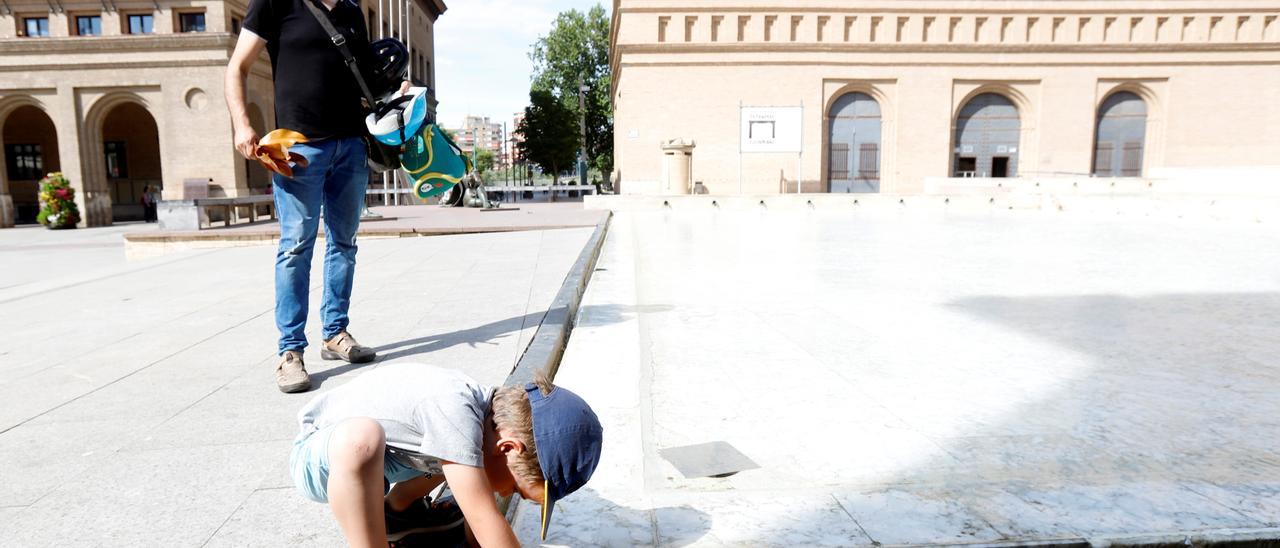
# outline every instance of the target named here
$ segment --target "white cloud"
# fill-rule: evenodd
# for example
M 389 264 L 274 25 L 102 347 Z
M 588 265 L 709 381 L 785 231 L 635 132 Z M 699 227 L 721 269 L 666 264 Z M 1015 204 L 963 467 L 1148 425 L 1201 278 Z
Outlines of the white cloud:
M 435 41 L 437 98 L 440 102 L 438 116 L 441 123 L 448 127 L 458 127 L 467 115 L 488 116 L 497 122 L 510 121 L 515 113 L 522 110 L 527 103 L 529 83 L 532 64 L 528 57 L 532 45 L 538 37 L 548 32 L 558 12 L 574 9 L 584 11 L 597 4 L 610 9 L 610 0 L 456 0 L 447 2 L 448 9 L 436 24 Z

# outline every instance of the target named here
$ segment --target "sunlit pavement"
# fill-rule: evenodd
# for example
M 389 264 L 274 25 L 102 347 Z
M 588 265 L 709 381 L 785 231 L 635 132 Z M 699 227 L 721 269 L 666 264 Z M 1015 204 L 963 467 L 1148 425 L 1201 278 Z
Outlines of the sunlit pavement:
M 180 252 L 145 260 L 126 260 L 121 233 L 155 227 L 132 225 L 61 232 L 30 228 L 0 230 L 0 327 L 5 343 L 0 349 L 0 546 L 340 546 L 343 540 L 326 506 L 304 500 L 287 475 L 287 458 L 297 427 L 295 412 L 316 393 L 286 395 L 275 389 L 276 335 L 273 319 L 273 245 Z M 306 363 L 320 392 L 334 388 L 364 371 L 390 361 L 415 361 L 460 368 L 485 383 L 500 384 L 520 357 L 593 228 L 361 241 L 349 330 L 364 344 L 378 348 L 378 363 L 359 367 L 320 359 L 318 314 L 323 254 L 317 250 L 313 271 Z

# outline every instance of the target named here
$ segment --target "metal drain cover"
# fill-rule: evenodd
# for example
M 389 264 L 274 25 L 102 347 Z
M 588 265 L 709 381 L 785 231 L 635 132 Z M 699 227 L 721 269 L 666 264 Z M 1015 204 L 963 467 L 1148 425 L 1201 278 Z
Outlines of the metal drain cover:
M 758 469 L 758 465 L 727 442 L 715 441 L 706 443 L 663 449 L 659 450 L 659 454 L 673 465 L 685 478 L 712 477 L 726 477 L 745 470 Z

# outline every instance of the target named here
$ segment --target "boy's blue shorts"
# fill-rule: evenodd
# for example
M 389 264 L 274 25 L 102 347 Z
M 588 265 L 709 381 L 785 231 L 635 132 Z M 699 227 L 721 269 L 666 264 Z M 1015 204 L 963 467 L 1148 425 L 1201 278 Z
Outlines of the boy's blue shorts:
M 330 426 L 319 430 L 304 431 L 295 440 L 290 458 L 290 474 L 297 488 L 308 498 L 316 502 L 328 503 L 327 488 L 329 473 L 329 441 L 336 427 Z M 403 465 L 384 453 L 384 477 L 388 483 L 395 483 L 426 475 L 426 473 Z

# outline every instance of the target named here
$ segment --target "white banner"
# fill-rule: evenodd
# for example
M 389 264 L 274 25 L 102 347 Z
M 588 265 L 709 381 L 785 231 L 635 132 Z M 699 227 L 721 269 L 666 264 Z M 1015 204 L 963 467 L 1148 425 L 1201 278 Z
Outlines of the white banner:
M 741 107 L 741 151 L 750 153 L 759 152 L 787 152 L 798 153 L 802 151 L 802 107 Z

